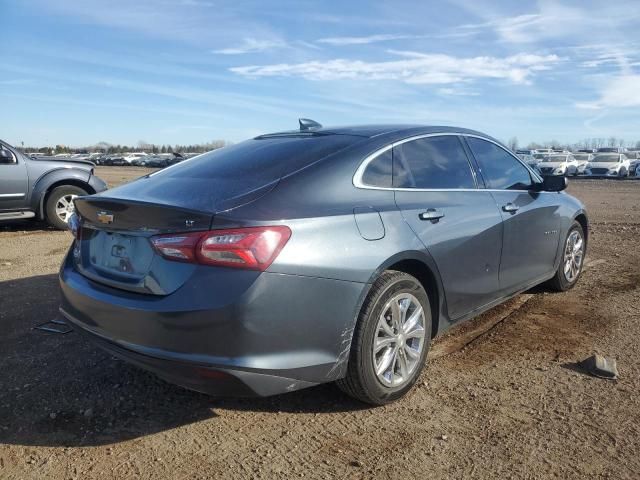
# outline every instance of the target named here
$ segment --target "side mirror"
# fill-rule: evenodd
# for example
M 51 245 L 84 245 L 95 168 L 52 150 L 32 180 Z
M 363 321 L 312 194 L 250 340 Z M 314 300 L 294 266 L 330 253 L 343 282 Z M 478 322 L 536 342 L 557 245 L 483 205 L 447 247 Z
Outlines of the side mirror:
M 0 164 L 10 164 L 15 163 L 15 159 L 11 151 L 8 150 L 3 148 L 0 148 Z
M 542 177 L 544 181 L 540 184 L 538 184 L 537 190 L 541 191 L 554 192 L 558 192 L 562 191 L 566 189 L 568 185 L 568 181 L 566 177 L 559 175 L 547 175 Z

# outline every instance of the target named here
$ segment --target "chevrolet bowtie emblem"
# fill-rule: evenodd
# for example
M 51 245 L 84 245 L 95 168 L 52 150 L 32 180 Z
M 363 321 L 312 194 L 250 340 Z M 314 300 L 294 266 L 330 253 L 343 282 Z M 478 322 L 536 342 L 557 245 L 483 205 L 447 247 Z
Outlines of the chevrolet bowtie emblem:
M 99 211 L 97 215 L 97 220 L 101 223 L 105 224 L 109 224 L 113 223 L 114 217 L 114 215 L 103 211 Z

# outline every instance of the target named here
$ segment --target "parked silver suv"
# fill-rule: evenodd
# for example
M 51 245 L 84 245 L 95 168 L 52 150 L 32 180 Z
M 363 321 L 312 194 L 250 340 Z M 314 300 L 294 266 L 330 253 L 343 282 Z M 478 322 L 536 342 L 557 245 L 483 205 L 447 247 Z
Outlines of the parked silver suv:
M 73 199 L 77 197 L 100 192 L 107 189 L 107 184 L 94 174 L 94 164 L 86 160 L 45 158 L 34 159 L 26 156 L 5 142 L 0 141 L 0 221 L 35 218 L 45 220 L 55 228 L 65 229 L 69 218 L 73 212 Z

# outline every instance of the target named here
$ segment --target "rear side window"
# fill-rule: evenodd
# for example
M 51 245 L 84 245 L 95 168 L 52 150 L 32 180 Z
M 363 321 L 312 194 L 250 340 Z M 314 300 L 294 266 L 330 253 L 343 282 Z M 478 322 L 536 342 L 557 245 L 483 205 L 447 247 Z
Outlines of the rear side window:
M 502 148 L 492 143 L 485 140 L 473 137 L 467 137 L 467 141 L 471 150 L 479 165 L 483 177 L 489 189 L 528 190 L 532 185 L 532 180 L 529 171 L 517 159 Z
M 392 151 L 390 149 L 376 156 L 367 166 L 362 176 L 362 183 L 369 186 L 381 187 L 385 187 L 387 188 L 392 186 Z
M 157 176 L 164 175 L 177 178 L 223 178 L 235 180 L 245 180 L 249 177 L 258 182 L 277 180 L 282 176 L 296 171 L 355 143 L 362 139 L 361 137 L 341 135 L 303 136 L 290 135 L 292 136 L 269 137 L 249 140 L 209 152 L 181 163 L 174 167 L 157 172 Z
M 453 135 L 445 135 L 441 136 L 428 137 L 403 143 L 393 148 L 393 165 L 394 171 L 393 186 L 399 188 L 440 189 L 474 189 L 476 186 L 467 156 L 458 137 Z

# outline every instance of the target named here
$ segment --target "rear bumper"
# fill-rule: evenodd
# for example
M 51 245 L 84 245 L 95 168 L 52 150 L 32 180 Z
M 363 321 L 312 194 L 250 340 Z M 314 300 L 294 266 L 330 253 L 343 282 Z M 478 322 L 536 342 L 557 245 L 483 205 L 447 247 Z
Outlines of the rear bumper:
M 61 312 L 78 331 L 86 334 L 102 348 L 129 362 L 151 371 L 172 383 L 209 394 L 241 396 L 252 395 L 264 396 L 282 393 L 337 379 L 344 375 L 354 325 L 366 285 L 359 283 L 300 276 L 252 272 L 243 279 L 231 275 L 234 286 L 219 284 L 223 276 L 212 274 L 217 268 L 207 267 L 175 292 L 163 297 L 126 292 L 96 283 L 80 275 L 66 258 L 59 273 L 62 293 Z M 205 297 L 194 295 L 194 289 L 209 291 Z
M 267 396 L 291 391 L 315 385 L 320 382 L 308 382 L 276 375 L 271 375 L 253 371 L 230 368 L 226 366 L 218 367 L 182 359 L 177 355 L 167 352 L 155 351 L 135 345 L 124 346 L 93 332 L 84 325 L 61 308 L 60 313 L 73 325 L 74 330 L 86 337 L 100 348 L 112 355 L 138 367 L 149 371 L 169 382 L 188 389 L 211 395 L 240 397 L 249 396 Z

